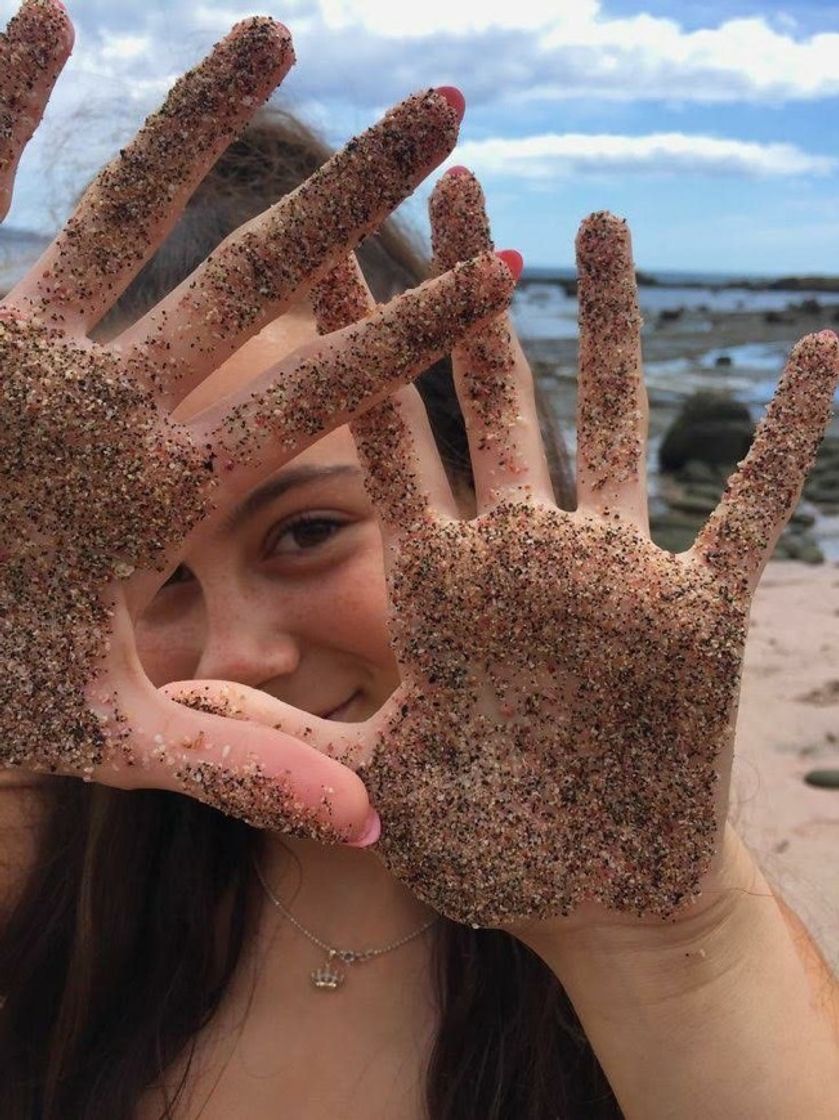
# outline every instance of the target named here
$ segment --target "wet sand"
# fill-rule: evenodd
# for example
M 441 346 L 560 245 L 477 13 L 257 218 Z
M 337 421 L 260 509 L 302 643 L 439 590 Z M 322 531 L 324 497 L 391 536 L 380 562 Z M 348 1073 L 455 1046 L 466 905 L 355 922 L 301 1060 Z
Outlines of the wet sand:
M 813 934 L 836 970 L 839 964 L 839 789 L 814 788 L 803 781 L 809 770 L 839 768 L 839 565 L 815 567 L 789 561 L 769 563 L 755 598 L 745 661 L 732 781 L 735 826 L 769 880 L 776 885 Z

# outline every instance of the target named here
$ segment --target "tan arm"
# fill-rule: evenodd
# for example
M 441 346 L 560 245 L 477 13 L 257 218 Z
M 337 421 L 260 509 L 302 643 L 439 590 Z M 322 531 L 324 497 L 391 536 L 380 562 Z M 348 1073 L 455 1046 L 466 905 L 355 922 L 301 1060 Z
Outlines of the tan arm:
M 721 902 L 690 921 L 660 928 L 600 927 L 542 939 L 532 944 L 564 985 L 628 1120 L 833 1120 L 839 1113 L 839 998 L 836 981 L 797 916 L 776 896 L 731 828 L 727 831 L 726 873 L 732 888 Z

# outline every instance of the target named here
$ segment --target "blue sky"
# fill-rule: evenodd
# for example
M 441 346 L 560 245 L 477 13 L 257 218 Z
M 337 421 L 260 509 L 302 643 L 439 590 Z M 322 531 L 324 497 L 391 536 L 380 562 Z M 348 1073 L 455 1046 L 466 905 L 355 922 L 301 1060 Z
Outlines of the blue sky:
M 71 194 L 152 109 L 173 77 L 195 60 L 240 17 L 258 12 L 276 15 L 292 29 L 298 61 L 276 98 L 315 125 L 335 145 L 372 122 L 386 106 L 423 85 L 458 84 L 470 103 L 455 158 L 478 171 L 487 193 L 497 244 L 521 249 L 529 265 L 571 264 L 576 225 L 590 210 L 608 208 L 628 218 L 640 267 L 763 273 L 812 272 L 839 274 L 839 2 L 808 0 L 762 7 L 744 0 L 707 0 L 701 5 L 658 0 L 507 0 L 425 0 L 409 7 L 391 0 L 293 0 L 275 5 L 187 0 L 67 0 L 77 31 L 77 45 L 38 139 L 27 154 L 9 224 L 46 230 L 65 215 Z M 404 207 L 406 220 L 422 231 L 426 190 Z M 0 16 L 8 18 L 16 4 L 0 0 Z

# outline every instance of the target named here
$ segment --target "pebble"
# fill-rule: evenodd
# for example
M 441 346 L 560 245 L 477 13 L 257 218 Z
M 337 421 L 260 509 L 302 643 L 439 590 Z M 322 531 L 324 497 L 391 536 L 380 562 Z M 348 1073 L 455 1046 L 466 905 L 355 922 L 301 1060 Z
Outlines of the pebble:
M 815 787 L 827 789 L 839 789 L 839 769 L 810 770 L 804 777 L 804 781 L 808 784 Z

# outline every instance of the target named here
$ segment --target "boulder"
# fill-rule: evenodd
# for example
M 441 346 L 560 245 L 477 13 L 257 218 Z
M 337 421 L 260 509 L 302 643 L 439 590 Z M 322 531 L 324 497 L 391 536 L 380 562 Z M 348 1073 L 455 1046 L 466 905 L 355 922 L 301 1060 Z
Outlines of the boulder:
M 713 390 L 700 390 L 689 398 L 666 433 L 659 449 L 659 466 L 664 473 L 679 470 L 692 460 L 711 465 L 723 464 L 732 465 L 741 460 L 748 451 L 754 432 L 754 425 L 748 407 L 728 394 Z

